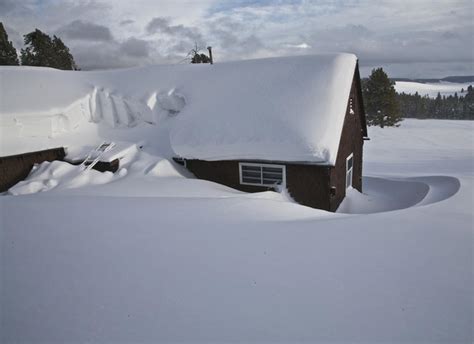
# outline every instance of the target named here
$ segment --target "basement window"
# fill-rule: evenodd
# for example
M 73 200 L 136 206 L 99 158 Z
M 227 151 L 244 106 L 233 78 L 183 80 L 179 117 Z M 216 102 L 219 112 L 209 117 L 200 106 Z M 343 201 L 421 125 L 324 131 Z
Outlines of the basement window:
M 239 170 L 240 184 L 244 185 L 267 186 L 285 185 L 286 175 L 286 170 L 284 165 L 265 164 L 249 163 L 239 163 Z
M 347 157 L 346 162 L 346 189 L 350 187 L 352 187 L 353 173 L 353 155 L 352 153 Z

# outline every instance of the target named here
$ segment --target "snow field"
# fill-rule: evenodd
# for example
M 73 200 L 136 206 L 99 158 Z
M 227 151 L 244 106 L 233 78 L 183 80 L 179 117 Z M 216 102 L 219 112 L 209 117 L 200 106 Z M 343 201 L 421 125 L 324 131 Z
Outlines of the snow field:
M 464 88 L 464 95 L 467 91 L 467 87 L 474 83 L 453 83 L 449 82 L 431 83 L 423 83 L 413 82 L 397 81 L 395 84 L 395 88 L 398 93 L 415 94 L 417 91 L 420 96 L 428 95 L 431 98 L 435 98 L 439 93 L 444 96 L 454 95 L 455 92 L 459 96 L 464 96 L 461 92 Z
M 352 190 L 336 214 L 301 206 L 292 202 L 284 192 L 245 193 L 196 178 L 170 159 L 174 154 L 171 135 L 176 126 L 191 124 L 184 119 L 207 92 L 200 83 L 190 86 L 189 80 L 211 81 L 204 66 L 199 66 L 184 80 L 176 77 L 173 69 L 188 71 L 191 65 L 166 68 L 158 67 L 94 73 L 62 73 L 45 69 L 0 69 L 0 74 L 12 83 L 0 104 L 0 155 L 66 145 L 69 159 L 79 159 L 102 141 L 115 141 L 118 147 L 106 159 L 121 158 L 121 168 L 116 174 L 85 171 L 64 162 L 44 163 L 36 167 L 25 181 L 11 188 L 10 195 L 0 196 L 0 343 L 75 342 L 105 343 L 112 342 L 172 343 L 277 342 L 388 342 L 392 343 L 471 342 L 473 324 L 473 169 L 473 123 L 465 121 L 404 120 L 399 128 L 369 128 L 370 139 L 364 146 L 364 195 Z M 41 121 L 57 114 L 67 117 L 52 136 L 47 124 L 30 124 L 35 136 L 25 135 L 15 123 L 33 115 Z M 214 103 L 201 103 L 202 109 L 206 106 L 224 109 L 217 94 Z M 289 107 L 299 96 L 282 99 Z M 152 75 L 163 72 L 160 81 Z M 235 115 L 246 107 L 235 107 Z
M 352 190 L 336 214 L 297 205 L 282 194 L 271 192 L 248 194 L 213 183 L 194 179 L 186 170 L 167 159 L 148 153 L 145 143 L 130 148 L 124 143 L 118 143 L 118 154 L 124 162 L 120 171 L 110 177 L 92 170 L 81 178 L 77 167 L 60 162 L 45 163 L 37 167 L 21 187 L 25 195 L 0 197 L 3 259 L 9 264 L 2 264 L 2 338 L 3 342 L 78 341 L 101 343 L 114 341 L 169 342 L 263 342 L 331 342 L 469 342 L 472 338 L 472 212 L 473 200 L 472 153 L 462 148 L 470 144 L 471 122 L 405 120 L 398 129 L 370 128 L 372 140 L 367 143 L 365 159 L 364 195 Z M 430 174 L 420 174 L 419 160 L 431 167 Z M 448 162 L 453 159 L 437 176 L 438 160 Z M 411 155 L 404 154 L 411 141 Z

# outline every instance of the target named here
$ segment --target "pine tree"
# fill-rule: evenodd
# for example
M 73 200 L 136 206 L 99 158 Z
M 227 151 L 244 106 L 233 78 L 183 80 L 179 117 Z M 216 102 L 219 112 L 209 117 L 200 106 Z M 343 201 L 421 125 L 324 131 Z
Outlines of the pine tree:
M 370 125 L 377 125 L 381 127 L 390 126 L 397 126 L 397 123 L 402 120 L 397 99 L 397 94 L 394 87 L 394 82 L 390 80 L 382 68 L 373 69 L 369 78 L 365 82 L 363 88 L 364 103 L 365 107 L 367 122 Z
M 467 93 L 464 98 L 463 107 L 463 119 L 467 119 L 472 120 L 474 119 L 474 89 L 472 85 L 469 85 L 467 89 Z
M 192 63 L 194 64 L 199 63 L 210 63 L 210 58 L 206 55 L 202 53 L 201 54 L 197 53 L 192 57 L 191 62 Z
M 53 67 L 54 64 L 53 59 L 53 44 L 51 38 L 46 34 L 37 29 L 29 34 L 24 35 L 24 43 L 26 47 L 21 50 L 21 59 L 22 65 L 35 66 Z
M 55 53 L 55 68 L 66 70 L 76 70 L 77 68 L 73 57 L 69 49 L 62 41 L 59 37 L 55 36 L 52 41 Z
M 2 22 L 0 22 L 0 65 L 19 65 L 19 62 L 16 49 L 13 46 L 12 42 L 8 40 L 8 36 Z
M 26 48 L 21 50 L 21 57 L 22 65 L 51 67 L 66 70 L 73 70 L 77 69 L 76 65 L 68 47 L 63 43 L 61 39 L 54 35 L 53 38 L 37 29 L 36 30 L 24 36 L 24 41 Z

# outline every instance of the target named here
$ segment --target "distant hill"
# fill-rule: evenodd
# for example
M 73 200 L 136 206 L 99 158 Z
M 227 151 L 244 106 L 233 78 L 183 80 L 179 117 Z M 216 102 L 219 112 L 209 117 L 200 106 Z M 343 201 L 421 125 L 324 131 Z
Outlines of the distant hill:
M 442 82 L 463 83 L 468 83 L 473 82 L 474 84 L 474 76 L 447 76 L 449 77 L 439 78 L 422 78 L 418 79 L 402 78 L 390 78 L 394 81 L 405 81 L 409 82 L 428 83 L 438 83 Z

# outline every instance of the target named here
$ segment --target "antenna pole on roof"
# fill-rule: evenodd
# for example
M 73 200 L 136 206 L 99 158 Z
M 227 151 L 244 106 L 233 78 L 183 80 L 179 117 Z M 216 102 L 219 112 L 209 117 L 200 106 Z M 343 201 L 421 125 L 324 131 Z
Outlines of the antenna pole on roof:
M 210 63 L 212 66 L 213 62 L 212 49 L 212 48 L 213 47 L 209 46 L 207 48 L 209 52 Z

